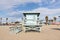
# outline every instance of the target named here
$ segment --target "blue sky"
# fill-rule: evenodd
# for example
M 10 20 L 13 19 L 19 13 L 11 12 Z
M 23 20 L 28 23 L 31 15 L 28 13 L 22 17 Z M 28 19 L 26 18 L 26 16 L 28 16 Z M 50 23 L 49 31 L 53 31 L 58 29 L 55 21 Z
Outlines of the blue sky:
M 52 17 L 56 16 L 58 18 L 59 15 L 60 17 L 60 0 L 0 0 L 0 17 L 2 17 L 4 22 L 5 18 L 7 18 L 8 16 L 10 22 L 11 21 L 21 21 L 23 15 L 22 14 L 22 13 L 27 12 L 37 12 L 41 13 L 40 18 L 40 19 L 44 19 L 45 16 L 49 16 L 49 19 L 54 19 Z

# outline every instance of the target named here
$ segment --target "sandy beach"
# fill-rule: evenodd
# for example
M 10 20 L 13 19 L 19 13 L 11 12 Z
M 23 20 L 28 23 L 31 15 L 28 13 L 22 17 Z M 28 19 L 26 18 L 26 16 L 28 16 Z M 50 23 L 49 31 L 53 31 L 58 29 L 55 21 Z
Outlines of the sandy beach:
M 0 26 L 0 40 L 60 40 L 60 26 L 54 25 L 45 25 L 43 26 L 42 27 L 41 32 L 25 32 L 23 31 L 17 34 L 13 33 L 12 34 L 9 30 L 9 26 Z

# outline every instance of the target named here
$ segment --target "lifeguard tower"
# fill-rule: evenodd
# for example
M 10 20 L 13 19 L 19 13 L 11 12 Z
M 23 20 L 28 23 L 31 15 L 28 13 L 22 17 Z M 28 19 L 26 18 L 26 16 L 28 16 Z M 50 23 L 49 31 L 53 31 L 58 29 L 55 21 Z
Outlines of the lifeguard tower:
M 34 31 L 40 32 L 41 30 L 41 25 L 39 23 L 39 17 L 40 13 L 23 13 L 24 17 L 24 22 L 25 32 L 33 30 Z

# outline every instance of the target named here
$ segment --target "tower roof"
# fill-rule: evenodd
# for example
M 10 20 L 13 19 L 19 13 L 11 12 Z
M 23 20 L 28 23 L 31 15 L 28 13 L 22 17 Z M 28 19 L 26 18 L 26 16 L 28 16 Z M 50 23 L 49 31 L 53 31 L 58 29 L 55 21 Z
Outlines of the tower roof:
M 32 14 L 30 15 L 37 14 L 39 17 L 40 13 L 23 13 L 24 16 L 28 14 Z

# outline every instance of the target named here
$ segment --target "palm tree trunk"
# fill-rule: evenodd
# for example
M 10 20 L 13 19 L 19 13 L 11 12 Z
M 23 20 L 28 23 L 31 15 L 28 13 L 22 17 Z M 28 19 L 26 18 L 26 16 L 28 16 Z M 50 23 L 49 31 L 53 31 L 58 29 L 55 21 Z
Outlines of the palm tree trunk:
M 8 24 L 8 18 L 6 18 L 6 24 Z
M 0 18 L 0 25 L 2 25 L 2 18 Z
M 45 17 L 46 22 L 46 26 L 48 23 L 48 16 Z

